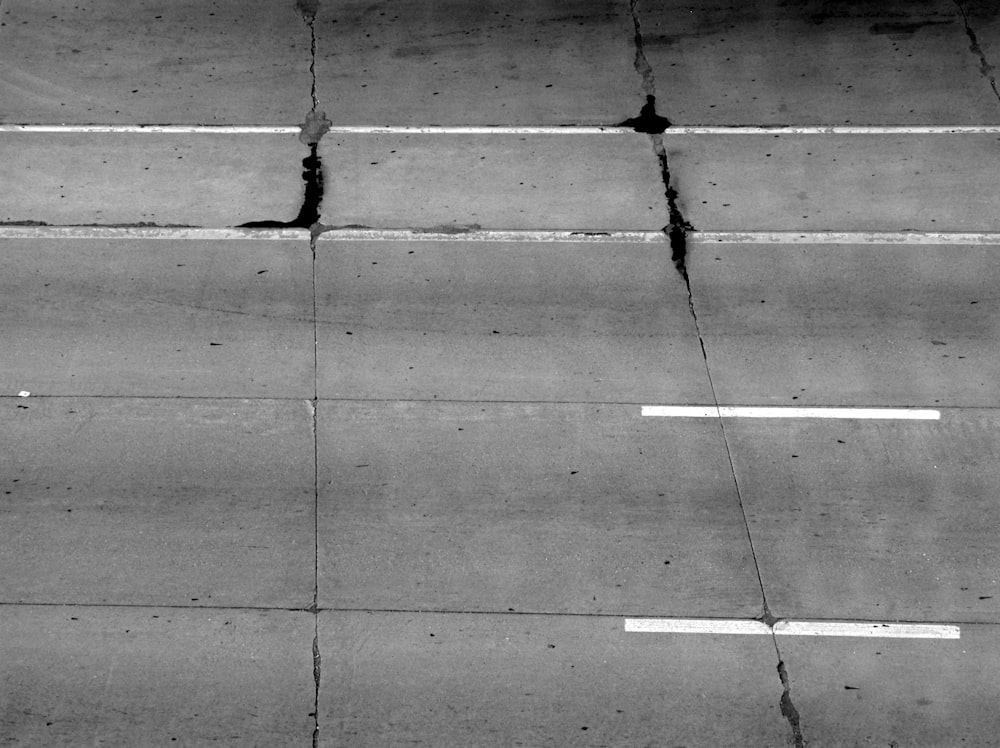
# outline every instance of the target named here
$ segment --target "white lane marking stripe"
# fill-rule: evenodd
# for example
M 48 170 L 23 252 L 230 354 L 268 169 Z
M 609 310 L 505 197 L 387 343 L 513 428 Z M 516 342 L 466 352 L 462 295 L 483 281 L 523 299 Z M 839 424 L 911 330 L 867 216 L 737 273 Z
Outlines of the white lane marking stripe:
M 222 228 L 215 229 L 174 227 L 105 227 L 95 226 L 68 227 L 56 226 L 0 226 L 0 239 L 126 239 L 207 240 L 309 240 L 310 232 L 306 229 L 256 229 Z
M 19 133 L 91 134 L 221 134 L 225 135 L 240 134 L 297 134 L 301 132 L 301 126 L 227 125 L 131 125 L 95 124 L 93 125 L 0 125 L 0 132 Z
M 501 242 L 531 242 L 651 243 L 667 243 L 668 239 L 662 231 L 563 231 L 541 230 L 469 230 L 444 231 L 399 229 L 335 229 L 319 234 L 318 241 L 400 241 L 411 242 L 418 241 Z
M 675 135 L 922 135 L 945 134 L 1000 134 L 1000 125 L 922 125 L 844 126 L 808 125 L 798 126 L 691 126 L 672 126 L 663 133 L 666 138 Z M 423 126 L 333 125 L 328 132 L 335 134 L 445 134 L 478 135 L 538 134 L 545 135 L 636 134 L 632 128 L 613 125 L 533 125 L 513 126 L 499 125 Z M 208 134 L 299 134 L 301 125 L 195 125 L 161 124 L 140 125 L 134 124 L 0 124 L 0 132 L 25 133 L 138 133 L 183 134 L 201 133 Z
M 626 243 L 669 243 L 668 237 L 661 231 L 477 230 L 436 231 L 430 230 L 354 228 L 346 229 L 330 228 L 319 235 L 320 241 L 406 241 L 511 242 Z M 693 232 L 688 235 L 688 245 L 720 244 L 862 244 L 877 245 L 900 244 L 925 245 L 1000 245 L 1000 232 L 960 233 L 921 233 L 779 232 Z M 230 239 L 299 239 L 310 234 L 307 229 L 250 229 L 228 228 L 0 225 L 0 239 L 5 238 L 145 238 L 221 240 Z
M 869 408 L 782 407 L 696 406 L 641 406 L 641 415 L 655 417 L 710 418 L 809 418 L 834 419 L 940 420 L 940 411 L 927 409 Z
M 837 231 L 817 232 L 775 231 L 750 232 L 720 231 L 693 231 L 687 237 L 689 244 L 849 244 L 907 244 L 930 245 L 1000 244 L 1000 232 L 841 232 Z
M 953 625 L 929 624 L 910 624 L 875 622 L 778 621 L 771 627 L 759 620 L 679 619 L 641 619 L 625 619 L 624 628 L 625 632 L 644 633 L 675 633 L 804 636 L 955 639 L 960 639 L 960 627 Z
M 771 634 L 771 629 L 765 623 L 755 620 L 670 619 L 625 619 L 625 632 L 650 633 L 687 633 L 752 635 Z
M 960 639 L 960 627 L 952 625 L 926 624 L 908 624 L 873 622 L 825 622 L 803 621 L 777 621 L 773 627 L 774 635 L 797 636 L 864 637 L 891 638 L 919 638 Z

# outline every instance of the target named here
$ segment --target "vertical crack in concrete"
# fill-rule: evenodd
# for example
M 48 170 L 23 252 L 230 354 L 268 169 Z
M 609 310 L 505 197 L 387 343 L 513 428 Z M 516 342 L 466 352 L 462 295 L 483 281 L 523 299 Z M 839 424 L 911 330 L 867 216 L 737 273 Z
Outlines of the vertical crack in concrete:
M 321 675 L 321 656 L 319 647 L 318 624 L 318 617 L 315 617 L 315 625 L 314 638 L 312 647 L 313 663 L 313 677 L 315 685 L 314 714 L 314 727 L 312 739 L 312 744 L 313 748 L 317 748 L 318 744 L 320 727 L 319 722 L 319 699 Z
M 784 662 L 780 658 L 780 651 L 777 669 L 783 688 L 783 692 L 780 701 L 780 711 L 789 723 L 793 736 L 793 743 L 796 748 L 803 748 L 806 744 L 801 728 L 800 717 L 798 711 L 792 702 L 790 692 L 790 682 Z
M 318 616 L 318 537 L 319 476 L 318 461 L 317 416 L 316 373 L 316 346 L 314 342 L 314 394 L 312 401 L 307 401 L 310 412 L 314 456 L 314 588 L 312 601 L 309 611 L 314 615 L 314 637 L 312 645 L 313 676 L 314 684 L 314 708 L 313 713 L 314 721 L 312 741 L 313 748 L 318 745 L 320 725 L 319 716 L 319 701 L 321 682 L 321 659 L 319 647 Z M 315 248 L 313 251 L 314 341 L 317 335 L 315 289 Z M 315 236 L 310 242 L 315 246 Z
M 977 55 L 980 61 L 980 66 L 979 71 L 982 76 L 987 79 L 994 94 L 1000 102 L 1000 91 L 998 88 L 996 78 L 993 72 L 996 68 L 989 63 L 975 33 L 971 25 L 967 12 L 959 0 L 953 0 L 955 4 L 962 16 L 966 33 L 970 41 L 970 45 L 969 49 L 973 54 Z
M 299 140 L 310 149 L 309 155 L 302 160 L 304 188 L 303 202 L 297 216 L 291 221 L 262 220 L 241 224 L 239 228 L 305 228 L 310 230 L 313 240 L 321 231 L 320 219 L 324 188 L 323 168 L 318 151 L 319 142 L 332 125 L 325 112 L 318 110 L 317 82 L 315 69 L 316 51 L 315 19 L 319 8 L 319 0 L 296 0 L 296 7 L 310 31 L 310 42 L 311 110 L 307 113 L 299 135 Z
M 634 28 L 634 41 L 635 51 L 634 66 L 642 81 L 642 89 L 647 101 L 641 109 L 638 116 L 624 120 L 617 126 L 633 128 L 638 132 L 648 134 L 659 134 L 672 125 L 667 118 L 657 115 L 655 104 L 656 95 L 655 78 L 652 68 L 645 55 L 640 21 L 637 8 L 639 0 L 630 0 L 630 11 Z

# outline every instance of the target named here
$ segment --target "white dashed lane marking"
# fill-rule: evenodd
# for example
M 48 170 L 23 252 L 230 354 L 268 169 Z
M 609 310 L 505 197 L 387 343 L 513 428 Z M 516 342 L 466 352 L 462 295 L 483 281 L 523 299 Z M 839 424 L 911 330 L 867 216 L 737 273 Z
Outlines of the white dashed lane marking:
M 676 633 L 752 635 L 801 636 L 901 638 L 960 639 L 960 627 L 955 625 L 876 622 L 781 621 L 777 621 L 772 627 L 758 620 L 686 619 L 625 619 L 624 627 L 626 632 L 643 633 Z
M 908 420 L 940 420 L 940 411 L 927 409 L 807 407 L 705 406 L 642 406 L 640 415 L 652 417 L 699 418 L 790 418 Z

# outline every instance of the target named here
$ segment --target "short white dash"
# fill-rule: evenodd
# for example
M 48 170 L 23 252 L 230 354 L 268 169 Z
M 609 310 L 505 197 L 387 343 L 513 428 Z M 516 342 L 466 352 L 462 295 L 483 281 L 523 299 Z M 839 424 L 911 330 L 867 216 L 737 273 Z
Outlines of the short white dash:
M 887 420 L 940 420 L 940 411 L 927 409 L 871 408 L 790 407 L 692 406 L 642 406 L 640 415 L 654 417 L 704 418 L 793 418 L 816 419 L 864 419 Z
M 950 639 L 960 639 L 960 627 L 954 625 L 875 622 L 777 621 L 772 628 L 760 620 L 686 619 L 625 619 L 624 631 L 634 633 L 664 633 L 720 635 L 761 635 L 843 637 Z
M 25 398 L 30 396 L 30 392 L 28 391 L 20 391 L 18 394 L 19 397 Z

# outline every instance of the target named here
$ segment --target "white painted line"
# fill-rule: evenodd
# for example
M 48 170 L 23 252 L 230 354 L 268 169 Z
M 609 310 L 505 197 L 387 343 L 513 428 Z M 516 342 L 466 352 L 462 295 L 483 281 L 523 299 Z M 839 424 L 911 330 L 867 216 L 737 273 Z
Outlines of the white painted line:
M 844 419 L 911 420 L 940 420 L 940 411 L 925 409 L 795 407 L 718 406 L 641 406 L 641 415 L 653 417 L 710 418 L 797 418 Z
M 1000 133 L 1000 125 L 920 125 L 844 126 L 808 125 L 796 126 L 696 126 L 672 126 L 662 134 L 666 137 L 673 135 L 924 135 L 947 134 L 993 134 Z
M 685 619 L 640 619 L 625 619 L 624 631 L 635 633 L 686 633 L 716 635 L 760 635 L 901 638 L 960 639 L 960 626 L 931 624 L 910 624 L 875 622 L 777 621 L 772 627 L 759 620 Z
M 772 633 L 770 627 L 758 620 L 724 620 L 702 619 L 625 619 L 625 632 L 650 633 L 683 633 L 756 635 Z
M 125 125 L 105 124 L 83 125 L 23 125 L 9 124 L 0 126 L 0 132 L 23 133 L 92 134 L 100 133 L 107 134 L 218 134 L 226 135 L 243 134 L 297 134 L 301 132 L 301 126 L 224 125 Z
M 688 234 L 687 239 L 689 244 L 831 244 L 860 245 L 906 244 L 927 245 L 1000 245 L 1000 232 L 914 232 L 910 231 L 896 232 L 804 232 L 786 231 L 740 232 L 695 231 Z
M 353 126 L 333 125 L 327 133 L 338 134 L 420 134 L 435 135 L 439 134 L 476 135 L 513 135 L 520 134 L 543 135 L 568 135 L 637 134 L 631 127 L 574 125 L 558 126 L 533 126 L 529 125 L 519 126 L 493 126 L 487 125 L 471 126 Z
M 662 134 L 667 137 L 678 135 L 922 135 L 945 134 L 1000 134 L 1000 125 L 915 125 L 847 126 L 810 125 L 794 126 L 714 126 L 689 125 L 670 127 Z M 614 125 L 463 125 L 449 126 L 427 125 L 386 126 L 370 125 L 334 125 L 327 132 L 337 134 L 434 134 L 487 135 L 532 134 L 550 135 L 635 134 L 633 128 Z M 148 133 L 181 134 L 203 133 L 208 134 L 299 134 L 302 125 L 241 125 L 109 124 L 1 124 L 0 132 L 31 133 Z
M 308 241 L 311 233 L 306 229 L 267 229 L 154 227 L 108 227 L 92 226 L 70 227 L 42 226 L 0 226 L 0 239 L 133 239 L 150 240 L 154 239 L 175 240 L 291 240 Z
M 330 228 L 319 235 L 319 241 L 445 241 L 476 242 L 669 243 L 669 239 L 662 231 L 538 230 L 521 230 L 461 229 L 447 230 L 352 228 Z M 917 245 L 1000 245 L 1000 232 L 961 233 L 867 232 L 695 232 L 688 234 L 688 245 L 733 244 L 834 244 L 867 245 L 908 244 Z M 260 229 L 225 228 L 10 225 L 0 225 L 0 239 L 21 238 L 145 238 L 221 240 L 230 239 L 248 239 L 267 240 L 308 238 L 309 230 L 296 228 Z
M 803 621 L 777 621 L 773 628 L 774 635 L 794 636 L 863 637 L 892 638 L 915 638 L 960 639 L 960 627 L 952 625 L 924 624 L 910 624 L 871 622 L 825 622 Z
M 319 235 L 319 241 L 403 241 L 407 242 L 426 241 L 438 242 L 447 241 L 470 242 L 564 242 L 577 243 L 581 242 L 602 243 L 667 243 L 668 239 L 662 231 L 562 231 L 540 230 L 467 230 L 444 231 L 401 229 L 333 229 Z

